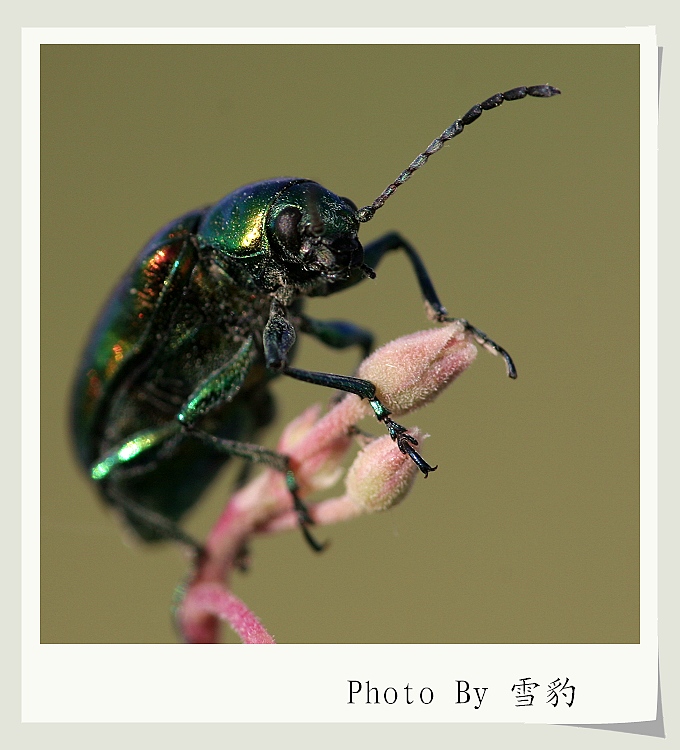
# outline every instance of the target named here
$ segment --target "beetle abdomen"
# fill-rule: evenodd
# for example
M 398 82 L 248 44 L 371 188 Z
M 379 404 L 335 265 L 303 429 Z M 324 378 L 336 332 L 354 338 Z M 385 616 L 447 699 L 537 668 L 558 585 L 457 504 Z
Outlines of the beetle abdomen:
M 181 252 L 183 243 L 176 238 L 194 231 L 204 211 L 193 211 L 176 220 L 157 233 L 144 248 L 118 285 L 101 314 L 89 338 L 75 385 L 72 403 L 72 422 L 79 458 L 87 468 L 99 457 L 101 431 L 107 404 L 116 391 L 116 380 L 124 364 L 137 354 L 164 284 Z

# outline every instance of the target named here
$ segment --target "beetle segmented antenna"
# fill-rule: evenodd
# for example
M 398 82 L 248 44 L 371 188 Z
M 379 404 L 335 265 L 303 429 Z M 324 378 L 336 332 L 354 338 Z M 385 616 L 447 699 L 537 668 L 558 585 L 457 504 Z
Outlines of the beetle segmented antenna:
M 527 96 L 546 98 L 561 94 L 560 90 L 547 84 L 541 85 L 515 88 L 503 93 L 498 93 L 472 108 L 461 118 L 457 120 L 429 145 L 427 149 L 416 157 L 406 169 L 369 205 L 360 208 L 357 212 L 357 219 L 361 222 L 367 222 L 372 218 L 377 210 L 381 208 L 398 187 L 410 178 L 412 174 L 426 163 L 429 157 L 441 149 L 445 143 L 461 133 L 466 125 L 470 124 L 480 117 L 483 111 L 493 109 L 501 105 L 505 101 L 512 101 L 525 98 Z

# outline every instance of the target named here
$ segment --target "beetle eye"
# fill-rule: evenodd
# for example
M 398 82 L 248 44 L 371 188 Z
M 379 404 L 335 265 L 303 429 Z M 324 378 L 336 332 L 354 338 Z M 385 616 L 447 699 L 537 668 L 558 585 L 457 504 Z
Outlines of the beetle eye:
M 302 213 L 298 207 L 290 206 L 281 210 L 275 221 L 275 232 L 277 237 L 280 242 L 287 250 L 300 249 L 300 237 L 298 229 L 299 223 L 302 217 Z

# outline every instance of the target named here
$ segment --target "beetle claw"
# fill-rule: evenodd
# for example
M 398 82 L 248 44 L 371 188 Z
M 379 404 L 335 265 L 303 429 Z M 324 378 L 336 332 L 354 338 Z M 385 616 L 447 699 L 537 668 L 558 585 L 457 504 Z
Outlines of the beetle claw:
M 431 466 L 426 462 L 418 452 L 414 450 L 410 443 L 404 440 L 397 440 L 397 444 L 402 453 L 404 453 L 410 457 L 424 476 L 426 479 L 430 472 L 435 471 L 438 467 L 437 465 Z

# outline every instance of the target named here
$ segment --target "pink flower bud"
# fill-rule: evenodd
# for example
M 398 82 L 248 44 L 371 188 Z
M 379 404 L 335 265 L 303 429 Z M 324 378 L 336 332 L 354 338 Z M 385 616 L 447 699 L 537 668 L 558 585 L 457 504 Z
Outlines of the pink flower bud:
M 373 441 L 359 453 L 348 471 L 345 483 L 348 495 L 354 505 L 365 512 L 373 512 L 387 509 L 403 500 L 410 489 L 418 470 L 416 466 L 410 458 L 401 452 L 389 436 L 384 436 Z M 416 427 L 409 431 L 419 440 L 423 437 Z
M 299 487 L 301 496 L 305 496 L 315 491 L 325 489 L 336 483 L 342 473 L 340 465 L 351 444 L 351 439 L 346 425 L 338 423 L 333 425 L 333 420 L 319 420 L 321 406 L 315 405 L 308 409 L 286 426 L 279 441 L 277 448 L 278 452 L 289 456 Z
M 461 324 L 452 323 L 448 325 L 417 332 L 397 339 L 383 346 L 361 363 L 356 376 L 372 381 L 376 385 L 378 397 L 394 415 L 410 412 L 428 403 L 471 364 L 476 357 L 477 349 L 469 339 Z
M 319 418 L 321 411 L 321 407 L 318 403 L 309 407 L 285 426 L 279 440 L 278 449 L 281 453 L 291 454 L 309 433 Z

